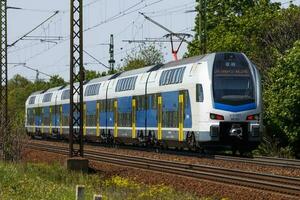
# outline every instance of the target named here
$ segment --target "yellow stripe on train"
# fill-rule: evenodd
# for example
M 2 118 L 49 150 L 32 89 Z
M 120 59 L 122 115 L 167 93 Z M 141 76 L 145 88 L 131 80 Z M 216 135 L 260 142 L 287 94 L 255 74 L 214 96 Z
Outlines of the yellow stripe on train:
M 132 138 L 135 139 L 136 137 L 136 100 L 134 99 L 132 99 Z
M 160 95 L 158 98 L 158 140 L 162 140 L 162 98 Z
M 114 136 L 115 138 L 118 137 L 118 122 L 117 124 L 118 120 L 118 110 L 117 112 L 118 106 L 118 102 L 116 99 L 114 102 L 114 109 L 115 113 L 114 118 L 115 119 L 114 122 Z

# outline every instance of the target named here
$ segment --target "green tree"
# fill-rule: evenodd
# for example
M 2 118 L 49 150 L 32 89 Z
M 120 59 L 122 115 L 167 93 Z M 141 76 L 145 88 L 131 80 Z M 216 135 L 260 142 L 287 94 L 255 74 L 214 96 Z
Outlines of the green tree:
M 284 44 L 283 38 L 287 38 L 288 44 L 292 45 L 297 39 L 297 29 L 291 27 L 298 27 L 297 14 L 298 7 L 283 9 L 280 8 L 280 4 L 276 3 L 272 3 L 268 0 L 246 1 L 235 0 L 229 1 L 216 0 L 218 1 L 208 1 L 208 7 L 207 11 L 208 19 L 208 52 L 231 51 L 245 52 L 260 68 L 263 71 L 268 68 L 274 66 L 278 57 L 278 52 L 285 52 L 290 46 L 279 45 L 277 43 Z M 189 45 L 187 56 L 199 55 L 199 44 L 198 37 L 199 33 L 198 26 L 198 16 L 195 21 L 195 28 L 196 34 L 193 43 L 195 45 Z M 280 40 L 275 40 L 271 38 L 282 34 L 284 34 Z M 279 47 L 279 46 L 284 47 L 279 50 L 275 49 Z M 286 27 L 285 31 L 283 31 L 283 27 Z M 289 23 L 283 22 L 287 20 Z
M 257 4 L 258 0 L 220 0 L 210 1 L 206 0 L 206 26 L 208 37 L 209 38 L 210 32 L 216 28 L 216 27 L 221 26 L 227 31 L 231 29 L 231 27 L 235 27 L 235 18 L 238 17 L 243 16 L 248 10 L 252 8 Z M 200 54 L 199 35 L 199 13 L 202 13 L 202 17 L 203 17 L 205 9 L 203 4 L 201 9 L 200 7 L 199 0 L 196 0 L 197 4 L 196 9 L 198 13 L 195 19 L 195 29 L 194 27 L 195 34 L 195 38 L 192 42 L 192 45 L 189 45 L 188 48 L 189 50 L 187 56 L 192 56 Z M 203 36 L 203 32 L 200 34 Z
M 96 71 L 92 70 L 85 70 L 85 80 L 88 80 L 86 81 L 101 77 L 103 73 L 102 74 Z
M 159 64 L 164 62 L 163 55 L 163 54 L 159 48 L 158 50 L 154 44 L 149 44 L 151 45 L 140 45 L 138 48 L 138 50 L 134 50 L 129 54 L 128 54 L 124 60 L 124 67 L 120 70 L 128 71 L 126 70 L 131 70 L 141 68 L 147 66 Z
M 294 45 L 285 55 L 280 58 L 277 65 L 268 72 L 268 78 L 264 85 L 265 87 L 264 94 L 265 116 L 266 120 L 266 124 L 269 128 L 271 133 L 281 139 L 281 143 L 288 142 L 299 155 L 300 153 L 300 39 Z
M 19 75 L 17 75 L 8 81 L 8 99 L 9 105 L 8 103 L 9 109 L 9 113 L 14 114 L 18 114 L 19 112 L 22 116 L 24 112 L 25 102 L 28 97 L 33 91 L 33 83 L 25 78 Z
M 61 86 L 66 85 L 66 83 L 63 78 L 62 79 L 59 75 L 55 75 L 51 77 L 48 84 L 49 86 L 49 88 Z

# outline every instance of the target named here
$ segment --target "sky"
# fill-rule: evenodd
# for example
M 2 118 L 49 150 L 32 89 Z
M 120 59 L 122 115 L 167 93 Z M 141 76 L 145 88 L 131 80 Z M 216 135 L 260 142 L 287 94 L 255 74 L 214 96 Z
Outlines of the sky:
M 115 53 L 116 67 L 122 66 L 123 60 L 130 52 L 138 49 L 139 43 L 131 43 L 125 42 L 122 40 L 139 40 L 149 38 L 161 38 L 168 33 L 145 19 L 139 12 L 145 13 L 145 14 L 174 32 L 188 33 L 194 36 L 193 28 L 194 24 L 195 12 L 185 12 L 193 10 L 196 4 L 194 0 L 84 0 L 84 50 L 101 62 L 108 66 L 109 52 L 108 46 L 110 34 L 114 34 L 115 42 Z M 13 46 L 8 48 L 8 75 L 11 79 L 15 74 L 20 74 L 31 80 L 35 80 L 36 76 L 36 72 L 22 66 L 25 64 L 29 67 L 41 71 L 38 78 L 46 80 L 50 78 L 46 75 L 59 75 L 68 81 L 69 77 L 69 18 L 70 14 L 69 9 L 69 0 L 10 0 L 7 6 L 22 8 L 20 9 L 8 9 L 8 44 L 12 44 L 25 34 L 31 30 L 53 14 L 56 10 L 60 12 L 57 14 L 23 40 L 19 41 Z M 108 70 L 87 54 L 84 54 L 84 65 L 86 69 L 102 72 Z M 163 51 L 165 63 L 172 60 L 171 47 L 169 43 L 156 44 Z M 179 52 L 179 59 L 186 51 L 187 45 L 184 43 Z M 284 3 L 284 6 L 288 6 L 288 0 L 278 1 Z M 36 37 L 40 38 L 44 37 L 44 41 L 36 40 Z M 295 0 L 294 3 L 299 4 L 300 0 Z M 50 41 L 49 37 L 55 38 Z

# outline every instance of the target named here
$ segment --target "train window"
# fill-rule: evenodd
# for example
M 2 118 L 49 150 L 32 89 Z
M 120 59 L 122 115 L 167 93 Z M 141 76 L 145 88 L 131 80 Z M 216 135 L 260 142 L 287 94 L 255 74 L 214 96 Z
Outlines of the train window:
M 27 111 L 27 124 L 30 125 L 34 125 L 34 109 L 32 108 L 28 108 Z
M 249 64 L 243 54 L 235 53 L 217 53 L 214 60 L 213 69 L 213 90 L 214 102 L 220 104 L 225 104 L 235 106 L 247 104 L 253 104 L 255 101 L 255 86 Z
M 86 126 L 92 127 L 96 126 L 96 120 L 97 122 L 96 117 L 96 113 L 87 113 L 86 120 Z
M 181 83 L 182 82 L 185 69 L 185 67 L 183 68 L 181 68 L 179 74 L 179 78 L 176 83 Z
M 137 110 L 144 110 L 145 108 L 145 96 L 140 96 L 136 97 Z
M 163 113 L 163 117 L 162 126 L 168 128 L 177 128 L 178 126 L 178 112 L 176 111 L 164 111 Z
M 42 113 L 43 113 L 42 117 L 43 125 L 45 126 L 49 126 L 50 124 L 50 115 L 49 108 L 47 107 L 43 108 L 42 109 Z
M 181 68 L 172 69 L 163 71 L 161 76 L 160 79 L 160 86 L 165 85 L 181 83 L 183 79 L 183 75 L 185 70 L 185 67 L 181 67 Z
M 151 109 L 157 109 L 157 94 L 150 94 L 152 95 L 148 95 L 148 108 Z
M 117 92 L 132 90 L 136 89 L 135 88 L 135 84 L 137 79 L 137 76 L 133 77 L 125 78 L 118 80 L 115 90 Z
M 30 96 L 29 103 L 30 104 L 34 104 L 35 102 L 36 96 L 32 96 L 31 98 Z
M 62 120 L 62 126 L 69 126 L 69 115 L 63 115 Z
M 158 95 L 157 94 L 153 94 L 152 97 L 153 97 L 152 100 L 152 109 L 157 109 L 157 103 Z
M 98 95 L 99 93 L 99 89 L 101 84 L 99 82 L 98 84 L 88 85 L 85 90 L 85 96 L 91 96 Z
M 42 100 L 43 103 L 48 102 L 50 102 L 52 97 L 53 93 L 47 93 L 49 94 L 45 94 L 43 97 L 43 102 Z
M 196 102 L 203 102 L 204 101 L 203 88 L 201 84 L 196 84 Z
M 164 85 L 163 81 L 165 80 L 166 73 L 164 70 L 161 75 L 160 82 L 159 83 L 160 85 Z
M 179 70 L 175 70 L 175 71 L 172 81 L 174 83 L 178 83 L 179 82 L 180 72 Z
M 173 70 L 168 70 L 166 73 L 166 77 L 164 83 L 166 85 L 170 84 L 169 79 L 170 81 L 171 71 Z
M 132 119 L 131 113 L 118 113 L 118 126 L 123 127 L 130 127 L 132 126 L 131 122 L 132 124 L 131 117 Z
M 36 116 L 40 116 L 41 114 L 41 108 L 35 108 L 35 112 Z
M 64 90 L 62 93 L 61 100 L 65 100 L 70 99 L 70 89 L 66 89 L 68 90 Z
M 107 110 L 111 112 L 112 110 L 113 112 L 113 110 L 114 104 L 113 106 L 114 102 L 113 104 L 113 99 L 109 99 L 107 102 Z
M 113 110 L 113 100 L 112 99 L 108 99 L 107 102 L 107 109 L 106 107 L 107 111 L 108 112 L 112 112 Z

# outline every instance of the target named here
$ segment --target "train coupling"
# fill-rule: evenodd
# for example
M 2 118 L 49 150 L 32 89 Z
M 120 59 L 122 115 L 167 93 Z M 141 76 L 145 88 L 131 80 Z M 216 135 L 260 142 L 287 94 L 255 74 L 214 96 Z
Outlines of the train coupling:
M 231 128 L 229 132 L 229 136 L 236 137 L 240 139 L 242 139 L 243 135 L 243 129 L 240 124 L 232 124 Z

